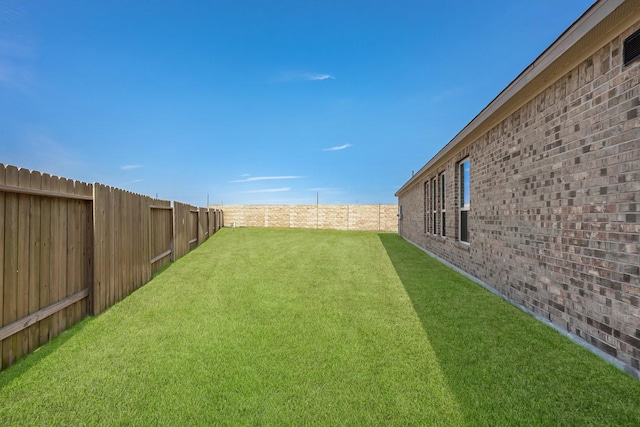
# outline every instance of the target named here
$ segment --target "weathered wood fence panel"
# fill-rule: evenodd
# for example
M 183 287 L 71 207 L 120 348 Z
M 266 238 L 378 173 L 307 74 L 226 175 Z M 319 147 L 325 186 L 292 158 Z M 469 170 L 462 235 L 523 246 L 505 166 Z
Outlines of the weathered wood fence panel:
M 94 183 L 94 210 L 97 219 L 104 219 L 105 227 L 96 227 L 95 232 L 95 267 L 91 314 L 98 314 L 149 281 L 151 277 L 151 261 L 152 257 L 150 240 L 151 226 L 151 201 L 149 197 Z
M 93 220 L 91 209 L 91 185 L 0 164 L 0 369 L 4 368 L 51 339 L 68 327 L 76 323 L 86 315 L 86 300 L 92 272 L 88 267 L 91 263 L 91 231 Z
M 189 243 L 191 232 L 190 227 L 190 218 L 191 214 L 190 211 L 191 207 L 189 205 L 178 202 L 174 202 L 173 217 L 174 255 L 173 254 L 174 260 L 177 260 L 189 251 Z
M 151 211 L 151 230 L 150 234 L 151 244 L 151 252 L 152 256 L 151 260 L 152 270 L 152 275 L 171 261 L 172 257 L 173 227 L 173 209 L 170 201 L 156 200 L 152 200 Z
M 189 241 L 189 251 L 196 247 L 198 243 L 199 225 L 199 219 L 198 221 L 199 213 L 199 209 L 192 206 L 190 206 L 190 213 L 188 216 Z
M 204 242 L 208 237 L 208 217 L 207 208 L 200 207 L 198 208 L 197 217 L 198 224 L 197 237 L 196 235 L 198 245 Z
M 222 212 L 199 208 L 177 202 L 158 200 L 100 184 L 89 184 L 0 164 L 0 371 L 90 314 L 98 314 L 148 282 L 153 274 L 168 263 L 181 257 L 220 228 Z
M 222 211 L 223 210 L 210 208 L 209 210 L 211 217 L 211 226 L 212 230 L 211 234 L 215 233 L 216 232 L 221 228 L 223 224 L 222 215 Z
M 215 226 L 215 220 L 214 211 L 211 209 L 205 209 L 206 213 L 206 219 L 207 217 L 206 223 L 207 227 L 206 230 L 206 234 L 207 238 L 212 235 L 216 231 L 214 230 Z

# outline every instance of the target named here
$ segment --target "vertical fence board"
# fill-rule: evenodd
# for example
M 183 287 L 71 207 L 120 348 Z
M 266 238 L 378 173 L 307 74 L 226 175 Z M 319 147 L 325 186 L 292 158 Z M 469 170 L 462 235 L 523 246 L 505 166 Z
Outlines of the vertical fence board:
M 213 224 L 214 226 L 213 219 L 213 212 L 209 209 L 207 207 L 206 212 L 206 221 L 207 229 L 206 227 L 207 238 L 211 237 L 213 233 Z
M 138 243 L 138 236 L 139 228 L 136 230 L 132 229 L 132 222 L 136 215 L 133 197 L 132 193 L 124 193 L 125 207 L 122 211 L 128 214 L 124 219 L 125 225 L 128 235 L 123 236 L 125 251 L 123 251 L 128 257 L 128 259 L 123 260 L 123 266 L 126 270 L 124 275 L 125 281 L 120 299 L 131 293 L 136 288 L 135 278 L 138 262 L 138 255 L 141 249 L 138 245 L 138 251 L 132 251 L 132 246 L 134 243 Z
M 28 313 L 33 313 L 39 310 L 40 306 L 40 285 L 41 281 L 40 276 L 41 238 L 41 197 L 33 196 L 29 196 L 30 203 L 29 220 L 29 282 Z M 28 352 L 30 353 L 36 349 L 40 344 L 40 324 L 37 322 L 28 328 Z M 41 189 L 42 181 L 41 173 L 33 171 L 30 177 L 30 188 L 38 190 Z
M 77 272 L 78 264 L 77 260 L 78 254 L 79 227 L 76 209 L 77 201 L 71 200 L 65 200 L 65 204 L 67 209 L 67 242 L 66 285 L 63 298 L 71 294 L 75 291 L 75 285 L 79 278 Z M 75 323 L 74 311 L 71 307 L 67 307 L 64 311 L 65 323 L 70 326 Z M 71 179 L 66 181 L 66 193 L 74 193 L 74 183 Z
M 0 191 L 0 327 L 4 325 L 4 282 L 5 268 L 4 264 L 5 246 L 5 193 Z M 0 371 L 4 368 L 3 346 L 4 340 L 0 340 Z M 5 185 L 5 166 L 0 163 L 0 185 Z
M 82 288 L 88 288 L 90 292 L 89 296 L 83 304 L 81 308 L 83 312 L 83 316 L 91 313 L 92 307 L 91 293 L 93 286 L 94 262 L 94 255 L 93 251 L 94 245 L 94 235 L 93 231 L 94 223 L 94 217 L 93 202 L 84 204 L 83 212 L 86 219 L 85 224 L 85 240 L 83 261 L 84 269 L 84 279 L 82 284 Z M 84 183 L 84 187 L 83 192 L 85 196 L 93 196 L 93 186 L 90 184 Z
M 182 243 L 181 241 L 183 236 L 182 231 L 182 204 L 174 201 L 173 206 L 174 206 L 173 217 L 173 239 L 174 245 L 172 257 L 172 261 L 176 261 L 181 255 L 180 254 L 182 250 L 181 247 Z
M 105 285 L 104 280 L 105 244 L 106 206 L 103 200 L 104 194 L 101 184 L 94 183 L 93 190 L 94 232 L 94 246 L 93 250 L 94 254 L 94 270 L 93 285 L 90 294 L 90 299 L 91 305 L 89 310 L 92 315 L 96 315 L 102 311 L 101 306 L 103 302 Z
M 134 262 L 130 270 L 130 276 L 129 280 L 130 284 L 128 294 L 132 292 L 140 286 L 140 279 L 142 272 L 142 268 L 141 258 L 145 251 L 144 244 L 144 239 L 141 238 L 140 232 L 144 225 L 140 213 L 140 203 L 144 196 L 139 196 L 128 193 L 128 200 L 130 204 L 129 209 L 131 215 L 128 220 L 128 227 L 133 232 L 132 235 L 135 239 L 129 239 L 127 249 Z M 134 227 L 134 221 L 138 221 L 138 227 Z
M 88 202 L 80 200 L 70 200 L 74 207 L 73 212 L 76 243 L 75 241 L 75 257 L 73 262 L 75 273 L 75 279 L 71 284 L 71 291 L 69 295 L 80 291 L 86 288 L 85 267 L 85 242 L 86 238 L 85 231 L 88 218 L 86 214 Z M 73 304 L 69 309 L 73 323 L 74 324 L 78 322 L 84 318 L 86 311 L 86 300 L 84 299 Z M 86 184 L 82 183 L 78 181 L 74 181 L 73 190 L 74 194 L 84 195 Z
M 126 206 L 126 194 L 113 187 L 112 192 L 115 198 L 114 209 L 114 224 L 116 231 L 116 238 L 115 243 L 117 256 L 113 268 L 116 279 L 116 285 L 114 291 L 113 298 L 110 305 L 114 304 L 121 299 L 124 292 L 124 278 L 126 266 L 123 262 L 124 257 L 127 256 L 126 251 L 126 223 L 123 219 L 127 217 Z
M 197 214 L 196 212 L 197 218 L 197 237 L 196 235 L 198 245 L 204 242 L 207 238 L 206 229 L 207 231 L 207 223 L 206 225 L 207 217 L 207 213 L 206 208 L 199 208 Z
M 174 248 L 173 261 L 175 261 L 183 256 L 188 250 L 188 243 L 187 222 L 189 211 L 188 206 L 179 202 L 174 202 Z
M 51 304 L 50 296 L 52 244 L 51 235 L 51 198 L 45 196 L 41 201 L 41 236 L 40 269 L 39 276 L 40 280 L 39 307 L 41 309 Z M 49 334 L 50 326 L 50 316 L 39 321 L 40 335 L 40 343 L 46 343 L 50 338 Z M 47 174 L 43 174 L 41 180 L 41 189 L 51 191 L 51 176 Z
M 137 232 L 131 228 L 131 223 L 135 213 L 133 209 L 132 202 L 133 202 L 131 193 L 126 192 L 122 192 L 124 206 L 121 212 L 123 214 L 120 219 L 123 223 L 123 227 L 126 231 L 126 234 L 121 237 L 124 249 L 122 254 L 128 258 L 126 259 L 121 259 L 121 268 L 123 268 L 123 281 L 122 292 L 119 299 L 120 300 L 133 291 L 136 283 L 133 283 L 134 277 L 134 273 L 137 263 L 137 254 L 130 252 L 131 244 L 137 241 Z
M 91 279 L 92 275 L 91 265 L 92 257 L 91 249 L 92 241 L 92 203 L 85 201 L 79 203 L 78 212 L 80 224 L 79 230 L 80 234 L 79 251 L 79 271 L 80 278 L 76 287 L 78 291 L 86 289 L 90 287 L 92 283 Z M 88 300 L 86 298 L 74 304 L 75 316 L 78 321 L 82 320 L 87 314 L 88 308 Z M 76 182 L 75 190 L 77 194 L 85 196 L 92 196 L 92 189 L 89 184 L 82 182 Z
M 151 243 L 148 238 L 151 228 L 151 212 L 150 207 L 153 200 L 149 197 L 145 196 L 141 200 L 139 211 L 142 218 L 143 226 L 140 230 L 141 235 L 140 238 L 145 245 L 145 249 L 141 257 L 140 261 L 143 273 L 139 283 L 139 287 L 151 280 L 152 274 L 152 266 L 150 262 L 153 255 L 151 247 Z
M 123 200 L 122 193 L 115 188 L 111 188 L 113 211 L 113 217 L 114 237 L 113 241 L 114 247 L 114 261 L 111 266 L 111 274 L 114 278 L 114 281 L 112 291 L 110 295 L 109 306 L 113 305 L 119 300 L 122 290 L 122 274 L 123 274 L 121 261 L 123 256 L 123 235 L 124 233 L 121 214 L 121 209 L 123 209 Z
M 61 250 L 66 250 L 66 248 L 60 248 L 61 235 L 63 231 L 61 227 L 60 208 L 61 200 L 54 197 L 51 201 L 51 244 L 52 254 L 50 266 L 50 296 L 51 302 L 57 301 L 61 299 L 59 282 L 60 278 L 60 271 L 62 264 Z M 61 313 L 56 313 L 51 316 L 50 323 L 50 338 L 53 338 L 59 334 L 60 320 Z M 55 176 L 51 176 L 51 189 L 56 192 L 60 191 L 60 179 Z
M 105 298 L 103 310 L 112 305 L 114 301 L 114 292 L 117 282 L 117 278 L 115 268 L 117 247 L 116 244 L 118 237 L 117 228 L 115 222 L 115 209 L 113 197 L 113 189 L 110 187 L 106 187 L 107 195 L 106 193 L 104 202 L 107 204 L 107 218 L 106 243 L 107 249 L 105 267 L 105 277 L 107 285 L 105 289 Z
M 118 248 L 117 249 L 116 243 L 118 238 L 117 227 L 115 223 L 115 201 L 113 198 L 113 190 L 111 187 L 107 187 L 107 194 L 104 202 L 107 203 L 107 226 L 108 228 L 106 234 L 107 250 L 105 268 L 105 278 L 107 283 L 106 292 L 103 310 L 112 305 L 114 301 L 114 294 L 117 283 L 117 277 L 115 267 Z
M 195 212 L 193 206 L 189 206 L 190 210 L 189 217 L 188 215 L 189 221 L 189 228 L 190 232 L 189 239 L 189 245 L 188 250 L 190 251 L 198 245 L 198 238 L 199 230 L 198 232 L 199 224 L 199 218 L 198 220 L 199 212 L 196 208 Z
M 104 190 L 102 184 L 94 183 L 93 188 L 93 214 L 94 222 L 93 226 L 94 236 L 93 256 L 94 262 L 93 285 L 90 292 L 90 304 L 89 311 L 91 315 L 96 315 L 102 311 L 102 306 L 104 301 L 105 277 L 104 267 L 106 259 L 106 244 L 105 240 L 106 218 L 106 204 L 104 201 Z
M 18 292 L 17 283 L 18 277 L 17 273 L 18 265 L 18 194 L 6 194 L 5 199 L 5 234 L 4 283 L 4 295 L 3 326 L 17 320 L 17 296 Z M 18 342 L 18 337 L 15 335 L 6 339 L 3 346 L 3 366 L 10 365 L 15 361 Z M 6 167 L 6 185 L 18 186 L 18 169 L 12 166 Z
M 68 215 L 69 208 L 68 201 L 64 199 L 59 199 L 59 206 L 60 218 L 59 216 L 61 230 L 59 246 L 61 259 L 60 267 L 58 270 L 58 300 L 65 298 L 68 294 L 68 284 L 67 267 L 69 263 L 68 244 L 68 230 L 70 225 Z M 59 312 L 59 333 L 63 332 L 68 327 L 67 314 L 68 308 Z M 68 193 L 70 180 L 66 178 L 59 178 L 60 184 L 60 191 L 64 193 Z
M 150 272 L 151 270 L 150 262 L 151 256 L 150 246 L 148 237 L 150 228 L 150 198 L 140 195 L 135 195 L 135 205 L 136 214 L 132 223 L 132 227 L 137 230 L 137 240 L 140 250 L 136 251 L 136 244 L 133 243 L 132 250 L 138 252 L 137 261 L 137 266 L 135 280 L 136 285 L 135 288 L 138 289 L 150 280 L 151 276 Z
M 113 202 L 111 198 L 111 188 L 107 187 L 104 187 L 105 194 L 104 195 L 105 212 L 106 212 L 104 236 L 106 250 L 104 254 L 106 259 L 102 260 L 105 269 L 104 276 L 105 281 L 103 306 L 101 311 L 104 310 L 112 304 L 113 294 L 113 289 L 115 285 L 115 273 L 113 270 L 116 249 L 114 244 L 116 237 L 116 231 L 113 225 Z
M 126 250 L 130 260 L 129 261 L 125 260 L 126 272 L 126 276 L 125 291 L 122 298 L 135 290 L 137 286 L 137 274 L 139 263 L 139 258 L 142 251 L 141 242 L 139 239 L 139 231 L 141 227 L 133 230 L 133 222 L 137 216 L 137 210 L 135 204 L 134 196 L 130 193 L 126 193 L 126 201 L 127 205 L 124 212 L 128 212 L 128 216 L 125 218 L 126 222 L 126 227 L 130 234 L 125 240 Z M 137 245 L 138 247 L 134 252 L 133 247 Z
M 19 194 L 18 199 L 18 265 L 17 270 L 18 280 L 17 305 L 16 320 L 28 315 L 29 299 L 29 254 L 30 232 L 29 225 L 30 196 L 25 194 Z M 16 334 L 18 340 L 16 354 L 16 359 L 21 358 L 23 354 L 28 353 L 29 343 L 29 330 L 24 330 Z M 26 169 L 20 169 L 18 172 L 18 187 L 30 188 L 30 172 Z

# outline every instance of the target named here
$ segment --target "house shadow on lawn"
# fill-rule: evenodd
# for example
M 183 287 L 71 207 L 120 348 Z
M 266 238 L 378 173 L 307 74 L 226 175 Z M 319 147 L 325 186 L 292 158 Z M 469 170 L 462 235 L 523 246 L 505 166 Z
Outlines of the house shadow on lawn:
M 640 415 L 640 383 L 482 287 L 434 259 L 396 234 L 378 233 L 379 238 L 402 283 L 434 351 L 448 387 L 459 403 L 466 422 L 470 425 L 634 425 Z

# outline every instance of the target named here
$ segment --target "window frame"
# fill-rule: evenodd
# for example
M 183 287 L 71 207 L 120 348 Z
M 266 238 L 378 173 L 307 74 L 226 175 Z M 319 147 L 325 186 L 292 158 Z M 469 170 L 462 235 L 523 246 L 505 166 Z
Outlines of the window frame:
M 465 157 L 458 162 L 458 211 L 458 242 L 465 244 L 470 244 L 469 221 L 469 213 L 471 209 L 471 197 L 470 172 L 471 170 L 469 157 Z M 463 222 L 466 226 L 463 231 Z M 467 171 L 465 172 L 465 163 Z
M 442 172 L 438 178 L 438 182 L 440 193 L 440 208 L 439 212 L 440 222 L 440 236 L 444 238 L 446 237 L 446 173 Z
M 429 190 L 430 184 L 429 180 L 425 180 L 423 184 L 424 209 L 424 233 L 428 235 L 430 224 L 430 216 L 431 214 L 430 207 Z
M 431 233 L 433 235 L 437 235 L 438 222 L 437 221 L 437 185 L 436 178 L 434 177 L 430 179 L 431 191 L 431 218 L 432 216 Z

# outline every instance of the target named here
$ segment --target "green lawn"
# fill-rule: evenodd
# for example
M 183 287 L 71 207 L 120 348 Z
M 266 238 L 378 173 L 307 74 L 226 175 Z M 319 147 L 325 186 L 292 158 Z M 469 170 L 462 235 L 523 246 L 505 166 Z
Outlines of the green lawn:
M 435 261 L 394 234 L 383 233 L 239 228 L 224 230 L 156 276 L 150 283 L 96 318 L 89 318 L 0 375 L 0 425 L 275 425 L 399 425 L 509 425 L 637 425 L 640 415 L 640 381 L 633 379 L 477 285 Z

